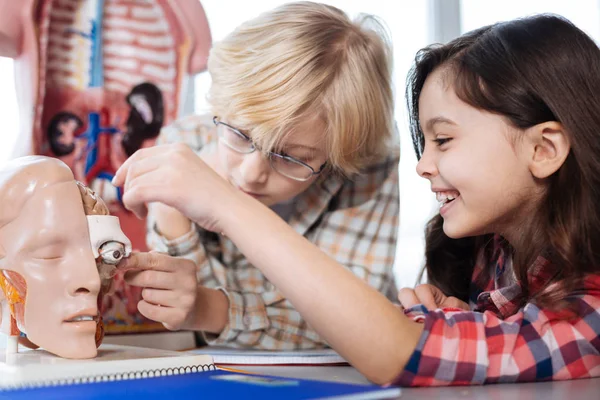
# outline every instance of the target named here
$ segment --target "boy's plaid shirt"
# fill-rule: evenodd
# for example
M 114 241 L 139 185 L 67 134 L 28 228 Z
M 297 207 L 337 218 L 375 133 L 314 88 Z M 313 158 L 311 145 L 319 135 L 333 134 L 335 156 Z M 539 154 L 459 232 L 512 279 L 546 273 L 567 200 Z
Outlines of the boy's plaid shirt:
M 572 293 L 566 298 L 576 311 L 575 315 L 570 311 L 556 312 L 541 308 L 530 302 L 519 308 L 516 301 L 521 289 L 514 276 L 507 248 L 499 237 L 495 237 L 492 260 L 484 260 L 481 253 L 472 278 L 471 311 L 443 309 L 429 312 L 421 305 L 405 310 L 406 314 L 424 323 L 424 331 L 416 348 L 404 370 L 396 380 L 396 384 L 407 386 L 466 385 L 476 384 L 573 379 L 600 376 L 600 275 L 587 276 L 582 287 Z M 540 256 L 530 271 L 530 291 L 535 292 L 541 288 L 550 276 L 552 269 L 547 260 Z M 485 268 L 494 272 L 486 285 L 476 285 Z
M 393 276 L 393 267 L 396 249 L 399 212 L 398 151 L 381 163 L 371 167 L 351 180 L 336 176 L 322 177 L 295 199 L 293 212 L 288 221 L 290 226 L 378 291 L 395 301 L 397 294 Z M 170 241 L 161 236 L 150 213 L 148 220 L 147 242 L 151 249 L 192 260 L 198 265 L 198 282 L 207 287 L 222 289 L 229 299 L 229 323 L 219 336 L 205 335 L 209 343 L 239 347 L 250 347 L 266 349 L 303 349 L 325 347 L 326 343 L 307 324 L 293 307 L 259 270 L 252 266 L 228 238 L 193 227 L 188 234 Z M 208 144 L 215 144 L 216 132 L 210 116 L 194 116 L 179 121 L 162 130 L 157 144 L 183 142 L 198 152 Z

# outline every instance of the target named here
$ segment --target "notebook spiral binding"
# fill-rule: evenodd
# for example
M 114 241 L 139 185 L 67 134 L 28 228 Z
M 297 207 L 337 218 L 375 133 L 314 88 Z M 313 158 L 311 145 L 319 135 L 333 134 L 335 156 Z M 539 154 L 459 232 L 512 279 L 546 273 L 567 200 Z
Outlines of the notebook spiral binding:
M 30 389 L 44 387 L 71 385 L 101 382 L 106 382 L 136 379 L 141 379 L 168 376 L 195 373 L 205 371 L 215 371 L 217 367 L 213 364 L 203 364 L 201 365 L 196 365 L 183 367 L 136 371 L 120 373 L 100 375 L 86 376 L 47 381 L 43 381 L 27 384 L 22 384 L 0 388 L 0 392 L 14 390 Z

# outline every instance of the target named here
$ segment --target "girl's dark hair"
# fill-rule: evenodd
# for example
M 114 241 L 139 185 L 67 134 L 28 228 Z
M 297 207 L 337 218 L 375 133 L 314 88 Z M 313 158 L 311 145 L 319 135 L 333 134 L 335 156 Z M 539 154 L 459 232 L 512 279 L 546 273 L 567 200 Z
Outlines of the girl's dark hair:
M 509 123 L 520 130 L 548 121 L 557 121 L 562 124 L 571 144 L 570 153 L 558 171 L 547 179 L 547 192 L 531 222 L 520 229 L 520 243 L 514 247 L 525 250 L 513 252 L 513 269 L 523 288 L 521 303 L 533 300 L 543 306 L 557 306 L 566 294 L 581 287 L 583 275 L 599 271 L 600 241 L 600 164 L 600 50 L 591 38 L 563 17 L 550 15 L 539 15 L 484 27 L 468 33 L 447 44 L 427 47 L 419 52 L 408 78 L 407 95 L 412 138 L 417 157 L 421 157 L 424 147 L 424 137 L 419 121 L 419 98 L 426 79 L 437 67 L 447 68 L 457 95 L 463 101 L 476 108 L 504 116 Z M 486 247 L 490 236 L 452 240 L 443 233 L 441 216 L 437 215 L 429 223 L 426 230 L 426 269 L 429 280 L 447 293 L 467 300 L 470 277 L 475 263 L 475 254 Z M 553 267 L 553 274 L 544 287 L 559 281 L 557 288 L 530 293 L 527 271 L 539 255 L 547 256 Z

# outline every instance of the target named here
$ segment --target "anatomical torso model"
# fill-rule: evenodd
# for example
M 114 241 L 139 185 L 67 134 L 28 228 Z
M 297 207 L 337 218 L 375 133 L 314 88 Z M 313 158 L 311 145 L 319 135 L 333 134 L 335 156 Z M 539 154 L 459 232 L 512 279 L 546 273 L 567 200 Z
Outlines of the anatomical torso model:
M 118 216 L 125 232 L 137 250 L 145 250 L 145 224 L 123 209 L 120 202 L 122 192 L 110 184 L 115 171 L 125 159 L 139 148 L 152 145 L 161 128 L 181 115 L 186 91 L 193 82 L 190 78 L 195 74 L 205 70 L 211 38 L 207 20 L 200 2 L 194 0 L 0 0 L 0 56 L 14 57 L 21 130 L 14 155 L 40 154 L 59 158 L 71 168 L 76 179 L 91 188 L 105 200 L 112 214 Z M 120 276 L 115 279 L 115 296 L 107 298 L 105 314 L 108 332 L 134 332 L 161 329 L 161 324 L 152 324 L 137 313 L 136 305 L 140 295 L 138 288 L 126 287 Z

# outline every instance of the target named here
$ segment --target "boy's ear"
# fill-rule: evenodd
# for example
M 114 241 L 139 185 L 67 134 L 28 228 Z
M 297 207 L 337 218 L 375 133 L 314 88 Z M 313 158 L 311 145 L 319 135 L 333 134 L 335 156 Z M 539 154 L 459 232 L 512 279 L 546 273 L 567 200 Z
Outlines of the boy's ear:
M 531 157 L 529 161 L 529 169 L 533 176 L 539 179 L 543 179 L 548 177 L 555 173 L 564 163 L 570 151 L 570 140 L 564 129 L 563 125 L 555 121 L 550 121 L 539 124 L 527 129 L 526 134 L 527 135 L 532 147 Z

